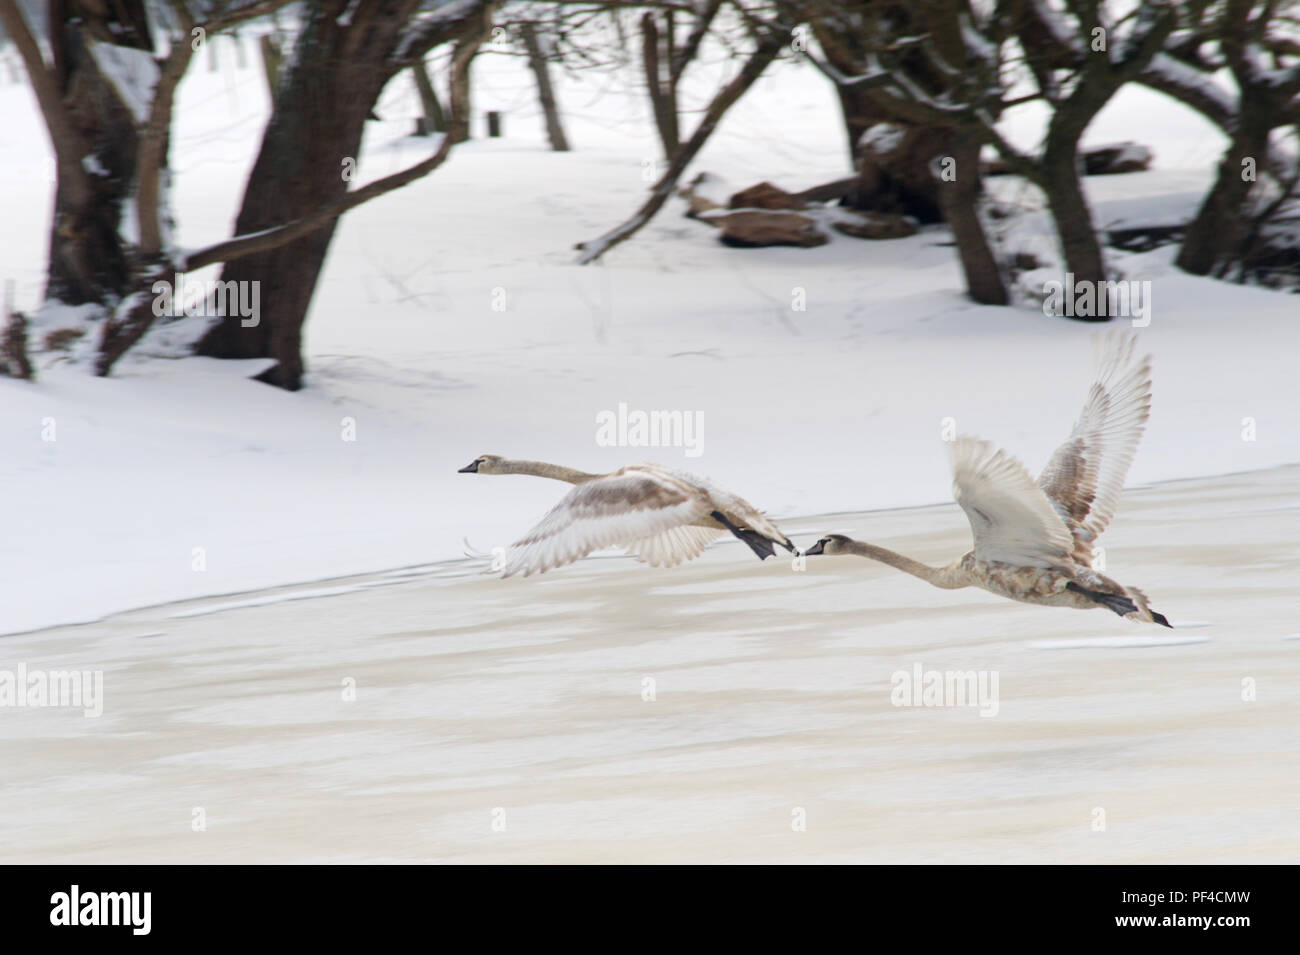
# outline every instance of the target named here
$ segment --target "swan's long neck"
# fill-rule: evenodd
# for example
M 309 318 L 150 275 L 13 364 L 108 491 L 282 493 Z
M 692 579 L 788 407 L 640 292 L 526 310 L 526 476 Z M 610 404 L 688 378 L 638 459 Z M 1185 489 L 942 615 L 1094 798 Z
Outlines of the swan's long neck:
M 576 469 L 544 462 L 521 460 L 507 460 L 502 462 L 498 473 L 531 475 L 563 481 L 572 484 L 581 484 L 596 479 L 599 475 L 583 472 Z
M 856 555 L 881 562 L 926 581 L 934 586 L 946 589 L 955 589 L 967 586 L 968 582 L 950 566 L 946 567 L 932 567 L 882 547 L 864 542 L 853 540 L 847 545 L 848 549 Z

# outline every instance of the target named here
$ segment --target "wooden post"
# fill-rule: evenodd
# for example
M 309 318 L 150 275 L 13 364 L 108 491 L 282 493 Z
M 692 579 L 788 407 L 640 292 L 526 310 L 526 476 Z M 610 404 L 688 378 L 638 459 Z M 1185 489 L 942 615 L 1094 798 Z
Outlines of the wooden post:
M 500 138 L 502 125 L 501 118 L 501 113 L 497 111 L 487 111 L 488 134 L 489 138 Z
M 536 78 L 539 100 L 544 114 L 548 138 L 553 151 L 569 151 L 569 146 L 562 127 L 549 72 L 549 66 L 536 32 L 535 23 L 525 22 L 520 26 L 530 66 Z

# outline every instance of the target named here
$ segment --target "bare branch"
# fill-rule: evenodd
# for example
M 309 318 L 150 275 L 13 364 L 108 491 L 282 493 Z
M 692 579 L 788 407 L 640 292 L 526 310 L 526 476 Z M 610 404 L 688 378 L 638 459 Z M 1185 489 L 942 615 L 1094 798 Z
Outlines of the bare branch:
M 779 29 L 770 28 L 761 37 L 757 47 L 740 72 L 713 98 L 693 134 L 672 159 L 664 173 L 652 189 L 650 196 L 631 218 L 598 238 L 579 244 L 578 264 L 588 264 L 598 259 L 615 246 L 628 239 L 653 218 L 667 200 L 684 171 L 708 139 L 727 110 L 748 90 L 780 52 L 787 38 Z

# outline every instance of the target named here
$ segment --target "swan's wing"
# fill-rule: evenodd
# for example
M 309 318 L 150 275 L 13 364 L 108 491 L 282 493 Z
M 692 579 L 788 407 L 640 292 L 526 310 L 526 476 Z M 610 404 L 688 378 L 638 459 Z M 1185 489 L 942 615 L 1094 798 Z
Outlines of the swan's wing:
M 707 496 L 649 472 L 624 468 L 613 474 L 576 486 L 531 530 L 511 547 L 502 576 L 539 573 L 577 560 L 596 550 L 617 545 L 630 545 L 658 537 L 670 530 L 703 518 L 710 512 Z
M 1113 334 L 1097 340 L 1097 372 L 1079 418 L 1067 440 L 1056 449 L 1037 482 L 1054 504 L 1074 536 L 1076 557 L 1088 563 L 1092 555 L 1092 544 L 1105 529 L 1116 510 L 1125 479 L 1149 415 L 1151 397 L 1150 356 L 1135 355 L 1136 336 L 1129 334 Z
M 658 535 L 633 542 L 628 548 L 628 552 L 639 559 L 654 566 L 673 566 L 699 556 L 711 542 L 725 532 L 722 528 L 694 526 L 677 526 L 669 529 Z
M 1020 462 L 985 441 L 963 436 L 951 443 L 949 450 L 953 473 L 953 494 L 970 521 L 974 539 L 974 553 L 980 560 L 1004 562 L 1018 566 L 1051 567 L 1068 563 L 1073 541 L 1067 527 L 1043 491 L 1038 487 Z

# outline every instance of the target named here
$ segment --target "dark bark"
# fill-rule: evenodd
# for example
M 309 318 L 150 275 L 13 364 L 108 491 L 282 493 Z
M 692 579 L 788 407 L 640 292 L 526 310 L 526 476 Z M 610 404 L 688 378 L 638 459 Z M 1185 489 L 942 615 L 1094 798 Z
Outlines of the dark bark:
M 311 206 L 341 197 L 348 187 L 343 175 L 345 161 L 355 165 L 364 123 L 386 77 L 358 59 L 345 55 L 346 29 L 339 26 L 331 12 L 318 10 L 303 30 L 293 66 L 281 82 L 273 112 L 235 224 L 236 235 L 256 232 L 301 216 Z M 198 354 L 224 358 L 272 357 L 277 362 L 261 379 L 294 391 L 300 386 L 303 365 L 300 352 L 302 319 L 307 312 L 337 220 L 332 220 L 308 236 L 267 251 L 242 258 L 223 269 L 221 281 L 260 282 L 261 316 L 257 326 L 245 327 L 240 315 L 225 316 L 207 332 L 197 347 Z
M 424 135 L 446 131 L 447 123 L 442 107 L 428 74 L 426 64 L 421 60 L 410 67 L 421 102 L 424 115 Z
M 1246 109 L 1243 102 L 1243 111 L 1232 141 L 1220 163 L 1216 179 L 1187 229 L 1185 238 L 1176 260 L 1176 266 L 1192 274 L 1206 275 L 1214 271 L 1218 264 L 1236 255 L 1249 226 L 1249 220 L 1245 212 L 1246 200 L 1254 184 L 1243 176 L 1243 159 L 1251 158 L 1261 167 L 1267 153 L 1270 121 L 1259 117 Z
M 549 141 L 553 151 L 569 151 L 569 145 L 562 126 L 549 71 L 549 64 L 537 35 L 535 25 L 531 22 L 525 22 L 520 27 L 527 52 L 529 63 L 536 79 L 539 101 L 543 111 Z
M 981 189 L 978 165 L 981 142 L 971 131 L 954 130 L 948 138 L 948 154 L 954 161 L 955 176 L 950 180 L 938 179 L 937 197 L 944 219 L 953 233 L 970 297 L 978 303 L 992 305 L 1007 305 L 1010 301 L 995 254 L 989 242 L 979 214 L 979 200 Z
M 848 143 L 848 149 L 851 163 L 856 165 L 859 159 L 859 150 L 858 145 L 864 133 L 873 125 L 885 120 L 885 114 L 873 101 L 868 91 L 837 86 L 836 89 Z
M 947 95 L 963 80 L 945 69 L 916 42 L 901 42 L 901 37 L 926 37 L 942 60 L 956 64 L 968 60 L 960 24 L 961 4 L 888 4 L 867 0 L 855 3 L 827 5 L 811 23 L 829 73 L 837 78 L 836 87 L 857 175 L 855 186 L 845 197 L 845 204 L 860 210 L 908 215 L 923 223 L 945 221 L 952 232 L 971 299 L 984 304 L 1006 304 L 1009 299 L 995 255 L 979 214 L 979 197 L 982 191 L 978 159 L 981 140 L 975 128 L 957 125 L 952 117 L 938 117 L 872 79 L 862 79 L 883 51 L 890 68 L 930 95 Z M 898 126 L 903 135 L 898 146 L 885 152 L 861 144 L 864 132 L 882 121 Z M 939 162 L 953 160 L 954 178 L 941 179 Z
M 342 174 L 347 162 L 355 163 L 365 121 L 387 80 L 437 43 L 475 31 L 479 37 L 486 31 L 490 2 L 475 7 L 460 21 L 442 21 L 399 57 L 396 47 L 419 3 L 407 0 L 395 11 L 392 3 L 362 0 L 348 26 L 338 24 L 346 0 L 330 0 L 314 7 L 298 41 L 294 58 L 285 68 L 272 114 L 236 220 L 236 236 L 245 236 L 310 218 L 314 212 L 346 201 L 349 187 Z M 337 221 L 337 214 L 273 247 L 259 248 L 257 242 L 240 248 L 238 239 L 224 245 L 242 254 L 223 269 L 222 282 L 259 283 L 261 311 L 257 325 L 245 327 L 242 315 L 219 317 L 195 346 L 198 354 L 221 358 L 271 357 L 276 363 L 258 379 L 292 391 L 301 387 L 304 365 L 301 353 L 302 330 Z M 447 133 L 449 143 L 462 137 L 466 103 L 451 103 L 458 120 Z
M 1228 0 L 1221 35 L 1221 47 L 1239 89 L 1237 116 L 1229 128 L 1231 142 L 1221 161 L 1215 181 L 1188 229 L 1176 263 L 1191 274 L 1225 273 L 1232 263 L 1249 257 L 1246 240 L 1256 232 L 1249 201 L 1255 180 L 1269 167 L 1269 135 L 1274 128 L 1300 120 L 1300 68 L 1293 67 L 1285 77 L 1260 77 L 1248 47 L 1265 48 L 1271 32 L 1267 10 L 1256 10 L 1256 0 Z M 1278 177 L 1288 193 L 1295 174 L 1289 168 Z M 1255 175 L 1247 179 L 1244 163 L 1247 159 L 1255 164 Z
M 67 167 L 83 158 L 67 154 L 76 150 L 75 145 L 55 143 L 59 169 L 49 247 L 46 297 L 71 304 L 108 303 L 125 294 L 131 281 L 127 254 L 118 231 L 124 204 L 133 187 L 138 145 L 134 119 L 95 62 L 89 46 L 98 41 L 151 50 L 152 42 L 141 0 L 105 5 L 90 5 L 69 1 L 50 4 L 50 43 L 54 58 L 53 76 L 67 116 L 88 156 L 101 172 L 83 176 Z M 82 186 L 78 179 L 88 180 L 88 189 Z
M 283 58 L 277 38 L 272 34 L 265 34 L 260 38 L 259 46 L 269 98 L 273 104 L 276 99 L 283 62 Z
M 661 40 L 654 13 L 646 12 L 641 19 L 643 66 L 653 114 L 666 159 L 672 162 L 681 147 L 676 98 L 675 84 L 670 78 L 665 80 L 661 59 Z M 668 42 L 671 51 L 671 33 Z

